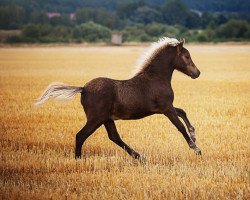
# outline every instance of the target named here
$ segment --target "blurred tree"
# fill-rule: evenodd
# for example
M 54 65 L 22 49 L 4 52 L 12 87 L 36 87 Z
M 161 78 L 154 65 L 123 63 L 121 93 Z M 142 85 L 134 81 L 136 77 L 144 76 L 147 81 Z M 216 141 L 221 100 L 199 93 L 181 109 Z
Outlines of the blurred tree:
M 69 16 L 70 15 L 63 15 L 59 16 L 56 16 L 51 18 L 50 21 L 51 25 L 55 26 L 59 25 L 66 26 L 72 26 L 73 24 Z
M 186 17 L 186 21 L 185 26 L 189 28 L 196 28 L 200 27 L 202 22 L 201 18 L 197 13 L 193 12 L 190 11 L 190 13 L 189 11 Z
M 40 25 L 36 25 L 39 31 L 39 37 L 45 37 L 49 35 L 54 32 L 53 27 L 49 24 L 38 24 Z
M 145 27 L 145 31 L 149 36 L 154 37 L 158 37 L 163 36 L 167 29 L 167 26 L 159 23 L 151 23 L 153 24 L 149 24 Z
M 211 41 L 215 39 L 216 35 L 216 29 L 217 27 L 215 22 L 213 21 L 209 22 L 209 23 L 206 28 L 205 31 L 207 38 Z
M 91 9 L 87 8 L 81 8 L 83 9 L 78 9 L 76 12 L 76 20 L 77 24 L 79 24 L 87 22 L 89 20 L 93 20 L 92 14 L 91 13 Z
M 181 0 L 171 0 L 166 2 L 162 9 L 162 14 L 164 18 L 164 21 L 168 24 L 173 25 L 175 24 L 186 25 L 186 20 L 189 14 L 189 10 L 188 9 L 183 3 Z
M 75 27 L 73 33 L 73 37 L 77 39 L 82 39 L 85 41 L 89 42 L 104 41 L 109 41 L 111 37 L 111 30 L 106 27 L 103 26 L 95 23 L 93 22 L 89 22 L 82 24 L 79 26 Z
M 99 24 L 106 26 L 110 28 L 114 28 L 118 26 L 119 21 L 118 17 L 112 12 L 108 11 L 104 9 L 96 9 L 88 8 L 85 8 L 77 10 L 76 15 L 76 22 L 77 24 L 81 24 L 90 21 L 92 21 Z
M 53 36 L 54 36 L 62 38 L 66 38 L 71 36 L 71 28 L 64 26 L 61 25 L 57 26 L 53 28 L 53 33 L 52 31 Z
M 197 37 L 197 41 L 201 42 L 205 42 L 209 41 L 209 40 L 205 32 L 202 32 L 198 33 L 196 37 Z
M 73 24 L 69 16 L 69 15 L 64 14 L 64 15 L 52 17 L 50 20 L 51 25 L 56 26 L 60 25 L 65 26 L 72 26 Z
M 121 3 L 118 3 L 117 8 L 117 13 L 120 18 L 125 19 L 129 18 L 134 15 L 135 11 L 140 7 L 144 6 L 145 4 L 143 0 L 138 0 L 132 1 L 134 0 L 130 0 L 126 1 L 122 1 Z
M 5 6 L 1 6 L 0 9 L 0 29 L 16 29 L 20 28 L 25 21 L 25 11 L 22 7 L 15 5 L 9 5 Z
M 40 27 L 37 25 L 31 24 L 27 24 L 29 25 L 25 25 L 22 29 L 22 33 L 24 37 L 33 38 L 39 38 L 40 34 Z
M 147 6 L 142 6 L 144 7 L 139 7 L 135 12 L 132 18 L 134 22 L 148 24 L 154 22 L 162 22 L 162 16 L 160 12 L 154 9 Z
M 47 24 L 49 23 L 49 19 L 45 12 L 35 11 L 33 12 L 32 12 L 30 21 L 32 22 L 30 23 L 41 24 Z
M 201 20 L 201 24 L 203 28 L 206 28 L 207 27 L 209 23 L 214 22 L 214 17 L 211 13 L 205 12 L 202 14 Z
M 248 33 L 250 29 L 250 25 L 246 22 L 248 21 L 232 19 L 225 24 L 221 26 L 217 32 L 217 36 L 223 38 L 246 38 L 247 36 L 246 32 L 247 33 Z M 248 39 L 250 39 L 249 37 Z
M 218 25 L 225 24 L 228 20 L 228 18 L 223 14 L 222 13 L 218 14 L 215 18 L 215 23 Z
M 142 24 L 138 24 L 130 26 L 129 26 L 125 28 L 124 35 L 124 41 L 135 41 L 139 42 L 150 41 L 151 38 L 150 37 L 146 32 L 145 30 L 145 26 Z

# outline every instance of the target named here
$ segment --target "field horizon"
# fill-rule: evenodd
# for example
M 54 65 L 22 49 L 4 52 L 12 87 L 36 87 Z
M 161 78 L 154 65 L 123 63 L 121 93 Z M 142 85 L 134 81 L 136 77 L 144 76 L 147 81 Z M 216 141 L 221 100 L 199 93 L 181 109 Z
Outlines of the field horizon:
M 0 47 L 0 79 L 1 95 L 0 106 L 1 128 L 0 145 L 1 149 L 0 174 L 0 199 L 138 199 L 250 199 L 249 169 L 250 153 L 250 102 L 250 44 L 242 44 L 190 44 L 186 45 L 196 66 L 200 69 L 201 75 L 196 81 L 178 72 L 174 72 L 172 83 L 175 94 L 174 105 L 185 110 L 191 122 L 196 129 L 197 145 L 202 151 L 202 156 L 196 156 L 186 143 L 181 135 L 166 117 L 159 115 L 154 115 L 140 120 L 116 121 L 117 129 L 124 141 L 141 154 L 146 157 L 147 161 L 144 165 L 133 159 L 125 152 L 110 141 L 103 126 L 98 129 L 84 144 L 84 159 L 75 162 L 74 153 L 75 134 L 84 126 L 86 119 L 78 95 L 71 101 L 62 103 L 50 100 L 41 107 L 34 107 L 35 101 L 51 82 L 63 82 L 71 85 L 82 86 L 95 77 L 107 77 L 120 80 L 130 78 L 136 61 L 146 46 L 68 46 Z

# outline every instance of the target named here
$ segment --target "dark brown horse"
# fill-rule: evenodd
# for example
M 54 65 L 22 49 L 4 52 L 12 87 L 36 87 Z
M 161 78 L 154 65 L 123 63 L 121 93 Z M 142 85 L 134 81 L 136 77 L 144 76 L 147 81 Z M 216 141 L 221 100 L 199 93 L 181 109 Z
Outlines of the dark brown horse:
M 185 112 L 181 109 L 173 106 L 174 94 L 171 86 L 172 72 L 176 69 L 189 76 L 194 79 L 200 76 L 200 72 L 193 62 L 187 49 L 182 46 L 184 42 L 171 38 L 162 38 L 157 42 L 152 44 L 148 51 L 146 52 L 138 65 L 137 71 L 131 79 L 125 80 L 115 80 L 107 78 L 97 78 L 89 82 L 83 87 L 70 86 L 63 84 L 51 84 L 44 93 L 38 100 L 37 104 L 40 104 L 50 98 L 68 99 L 72 97 L 77 93 L 81 93 L 81 103 L 86 114 L 87 120 L 85 125 L 76 135 L 75 154 L 75 158 L 81 158 L 82 152 L 82 146 L 86 139 L 99 127 L 104 124 L 110 139 L 119 146 L 127 151 L 129 155 L 136 159 L 143 160 L 142 156 L 126 144 L 120 137 L 117 131 L 114 121 L 119 119 L 123 120 L 138 119 L 155 114 L 164 114 L 176 127 L 183 135 L 190 148 L 194 150 L 196 154 L 200 155 L 202 151 L 195 145 L 195 129 L 190 123 Z M 188 134 L 185 127 L 178 117 L 183 119 L 190 134 Z

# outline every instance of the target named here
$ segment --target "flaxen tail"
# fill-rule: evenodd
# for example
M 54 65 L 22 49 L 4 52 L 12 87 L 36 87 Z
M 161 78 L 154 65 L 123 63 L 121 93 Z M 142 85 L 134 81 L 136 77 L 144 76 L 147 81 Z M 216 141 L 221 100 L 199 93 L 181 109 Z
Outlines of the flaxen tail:
M 54 98 L 58 100 L 70 100 L 78 93 L 82 92 L 83 87 L 80 87 L 67 85 L 63 83 L 53 83 L 49 85 L 42 95 L 38 98 L 36 103 L 34 104 L 37 105 L 37 106 L 42 104 L 47 100 L 50 98 Z

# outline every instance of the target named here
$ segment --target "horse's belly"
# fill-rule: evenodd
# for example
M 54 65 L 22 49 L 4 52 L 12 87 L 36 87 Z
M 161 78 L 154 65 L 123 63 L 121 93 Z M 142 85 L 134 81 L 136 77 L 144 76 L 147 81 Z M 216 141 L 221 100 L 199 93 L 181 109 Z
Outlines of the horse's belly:
M 123 120 L 136 119 L 140 119 L 153 114 L 156 113 L 152 110 L 147 108 L 144 108 L 139 106 L 135 107 L 129 106 L 130 107 L 123 106 L 119 105 L 121 106 L 116 106 L 111 114 L 111 118 L 114 120 L 123 119 Z
M 119 115 L 111 115 L 111 119 L 116 120 L 120 120 L 118 119 L 125 120 L 134 120 L 143 118 L 150 115 L 155 114 L 153 113 L 137 113 L 135 114 Z

